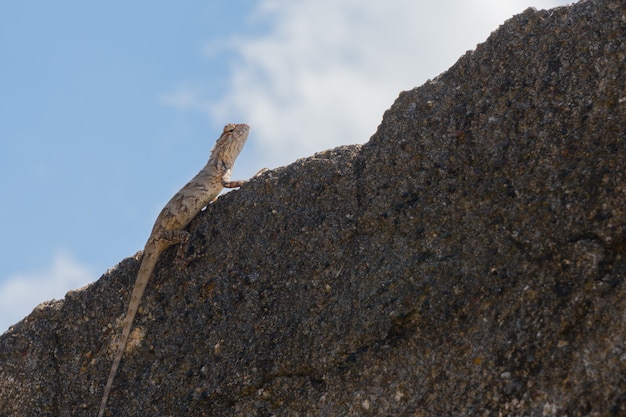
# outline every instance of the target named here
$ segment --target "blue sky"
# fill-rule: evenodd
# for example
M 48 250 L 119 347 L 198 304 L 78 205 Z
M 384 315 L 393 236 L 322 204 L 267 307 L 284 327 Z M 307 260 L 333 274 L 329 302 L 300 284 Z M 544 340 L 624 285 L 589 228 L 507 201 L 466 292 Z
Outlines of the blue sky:
M 276 167 L 337 145 L 366 142 L 400 91 L 416 87 L 447 69 L 465 52 L 481 42 L 506 19 L 528 7 L 547 8 L 570 3 L 556 0 L 447 0 L 423 4 L 414 0 L 275 0 L 86 2 L 61 0 L 53 2 L 39 1 L 0 3 L 0 165 L 0 215 L 6 228 L 0 243 L 0 333 L 29 313 L 39 302 L 64 296 L 65 292 L 94 281 L 109 268 L 143 248 L 155 218 L 163 204 L 202 167 L 225 122 L 247 122 L 253 128 L 246 148 L 237 162 L 233 178 L 247 178 L 262 167 Z

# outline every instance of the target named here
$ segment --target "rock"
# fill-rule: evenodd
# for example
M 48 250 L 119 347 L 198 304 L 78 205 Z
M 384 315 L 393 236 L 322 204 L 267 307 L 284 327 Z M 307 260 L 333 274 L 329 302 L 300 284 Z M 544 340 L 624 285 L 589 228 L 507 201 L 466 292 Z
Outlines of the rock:
M 462 57 L 449 71 L 420 87 L 400 94 L 369 143 L 326 151 L 271 172 L 213 203 L 192 222 L 190 252 L 198 255 L 185 270 L 175 268 L 175 247 L 164 254 L 145 294 L 132 339 L 115 382 L 108 409 L 111 415 L 269 416 L 462 415 L 626 415 L 626 256 L 626 8 L 623 1 L 595 0 L 546 11 L 530 9 L 506 22 L 475 50 Z M 139 255 L 125 260 L 91 286 L 68 294 L 64 300 L 45 304 L 0 337 L 0 416 L 96 414 L 139 261 Z

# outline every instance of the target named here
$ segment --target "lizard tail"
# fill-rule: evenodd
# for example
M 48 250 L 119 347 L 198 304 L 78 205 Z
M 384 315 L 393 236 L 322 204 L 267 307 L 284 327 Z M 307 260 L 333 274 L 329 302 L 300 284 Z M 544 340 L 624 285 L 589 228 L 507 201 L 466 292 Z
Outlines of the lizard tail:
M 133 322 L 139 306 L 140 301 L 158 259 L 159 250 L 152 250 L 146 247 L 142 261 L 131 297 L 123 328 L 121 337 L 118 343 L 116 352 L 104 391 L 98 415 L 98 417 L 103 417 L 106 406 L 116 374 L 122 359 L 132 327 Z

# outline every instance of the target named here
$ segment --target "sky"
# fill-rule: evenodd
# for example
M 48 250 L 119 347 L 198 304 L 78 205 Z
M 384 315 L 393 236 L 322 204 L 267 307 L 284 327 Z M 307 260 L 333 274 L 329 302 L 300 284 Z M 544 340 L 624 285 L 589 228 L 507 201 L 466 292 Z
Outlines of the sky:
M 183 0 L 175 2 L 151 0 L 95 2 L 38 0 L 0 3 L 0 214 L 5 230 L 0 241 L 0 333 L 30 313 L 41 301 L 63 298 L 66 292 L 94 282 L 108 269 L 142 249 L 161 207 L 205 164 L 215 140 L 226 122 L 251 124 L 250 137 L 234 168 L 233 179 L 247 179 L 262 167 L 275 168 L 323 150 L 342 145 L 367 142 L 400 91 L 413 89 L 443 72 L 509 18 L 531 6 L 541 10 L 571 3 L 557 0 L 445 0 L 434 2 L 408 0 Z

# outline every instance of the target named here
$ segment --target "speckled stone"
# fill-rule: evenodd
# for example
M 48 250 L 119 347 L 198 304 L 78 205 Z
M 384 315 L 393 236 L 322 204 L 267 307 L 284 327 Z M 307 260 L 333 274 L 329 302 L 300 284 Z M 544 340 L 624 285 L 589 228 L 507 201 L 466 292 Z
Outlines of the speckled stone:
M 588 416 L 626 415 L 626 2 L 591 0 L 547 11 L 528 10 L 506 22 L 474 51 L 465 55 L 446 73 L 418 88 L 400 94 L 369 143 L 333 149 L 276 170 L 219 199 L 192 221 L 190 252 L 198 255 L 184 271 L 175 268 L 175 248 L 165 253 L 146 292 L 131 346 L 123 361 L 109 401 L 109 415 L 208 416 Z M 91 286 L 44 305 L 0 337 L 0 416 L 95 416 L 112 358 L 114 345 L 138 267 L 139 255 L 125 260 Z

